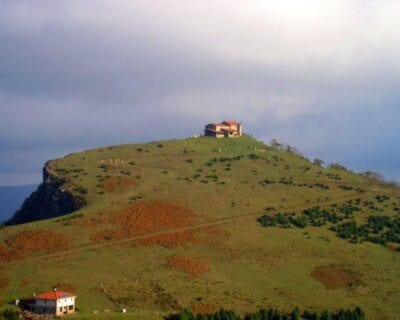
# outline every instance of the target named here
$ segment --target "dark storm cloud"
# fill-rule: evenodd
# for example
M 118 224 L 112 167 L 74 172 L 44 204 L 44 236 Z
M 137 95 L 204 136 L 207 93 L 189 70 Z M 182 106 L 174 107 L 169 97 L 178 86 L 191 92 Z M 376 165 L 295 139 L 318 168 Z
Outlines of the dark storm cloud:
M 186 136 L 200 131 L 204 123 L 225 118 L 235 118 L 244 122 L 248 132 L 265 140 L 275 137 L 297 146 L 311 156 L 325 157 L 330 161 L 340 161 L 360 171 L 369 168 L 399 176 L 396 160 L 400 154 L 396 142 L 399 135 L 400 69 L 400 26 L 395 13 L 400 9 L 399 3 L 395 1 L 308 1 L 301 3 L 287 0 L 278 2 L 256 1 L 247 3 L 236 1 L 188 1 L 166 0 L 161 7 L 157 1 L 97 1 L 95 5 L 88 1 L 0 1 L 0 184 L 37 182 L 40 177 L 40 168 L 45 160 L 76 150 L 99 145 L 142 141 Z

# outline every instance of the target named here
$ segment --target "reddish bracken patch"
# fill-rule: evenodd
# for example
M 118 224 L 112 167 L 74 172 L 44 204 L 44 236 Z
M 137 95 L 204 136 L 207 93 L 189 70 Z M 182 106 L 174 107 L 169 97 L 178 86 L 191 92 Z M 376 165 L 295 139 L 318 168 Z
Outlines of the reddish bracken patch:
M 40 230 L 25 230 L 11 237 L 6 240 L 7 244 L 12 248 L 21 252 L 37 252 L 48 253 L 60 251 L 68 249 L 69 245 L 67 238 L 63 235 L 52 231 Z
M 167 260 L 167 264 L 171 267 L 180 270 L 193 276 L 200 276 L 208 272 L 209 270 L 209 266 L 205 263 L 201 261 L 182 255 L 174 255 L 176 256 L 169 257 Z
M 313 270 L 311 274 L 314 279 L 324 285 L 328 289 L 336 289 L 361 284 L 360 278 L 353 272 L 345 269 L 339 266 L 333 265 L 328 266 L 323 266 L 317 267 Z
M 3 246 L 0 245 L 0 263 L 5 263 L 10 261 L 14 259 L 15 257 L 15 256 L 12 251 L 9 250 Z
M 196 304 L 192 304 L 191 307 L 192 311 L 197 314 L 211 314 L 217 311 L 218 309 L 218 307 L 214 305 L 210 304 L 202 303 L 194 303 Z
M 109 177 L 102 181 L 101 188 L 106 192 L 110 193 L 115 192 L 119 192 L 127 190 L 136 184 L 135 180 L 129 177 Z
M 400 250 L 400 246 L 399 248 L 398 244 L 388 243 L 387 242 L 386 246 L 388 249 L 394 252 L 398 252 L 396 251 Z
M 7 278 L 0 278 L 0 290 L 6 289 L 8 285 L 9 282 Z
M 91 239 L 99 242 L 109 240 L 114 240 L 128 238 L 152 232 L 166 230 L 176 228 L 182 228 L 187 227 L 193 223 L 195 216 L 193 212 L 189 209 L 178 206 L 172 202 L 159 200 L 155 201 L 145 201 L 126 206 L 121 211 L 111 215 L 109 219 L 109 223 L 115 225 L 117 228 L 108 229 L 97 232 L 92 235 Z

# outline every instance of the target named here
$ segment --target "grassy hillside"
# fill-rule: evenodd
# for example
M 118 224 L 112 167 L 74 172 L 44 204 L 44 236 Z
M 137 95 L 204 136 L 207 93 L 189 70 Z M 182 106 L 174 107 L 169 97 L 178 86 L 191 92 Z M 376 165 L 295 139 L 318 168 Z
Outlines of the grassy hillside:
M 5 307 L 8 301 L 55 286 L 77 293 L 78 318 L 97 319 L 116 319 L 129 317 L 113 311 L 120 306 L 128 306 L 130 318 L 156 319 L 172 311 L 187 307 L 197 311 L 210 311 L 222 307 L 244 312 L 263 307 L 274 307 L 290 311 L 296 306 L 316 310 L 361 306 L 371 319 L 399 319 L 400 255 L 398 251 L 400 192 L 394 188 L 339 168 L 322 168 L 291 152 L 271 148 L 249 137 L 234 139 L 199 138 L 100 148 L 72 154 L 50 162 L 47 168 L 52 177 L 64 181 L 63 190 L 84 198 L 86 207 L 65 216 L 0 229 L 0 295 Z

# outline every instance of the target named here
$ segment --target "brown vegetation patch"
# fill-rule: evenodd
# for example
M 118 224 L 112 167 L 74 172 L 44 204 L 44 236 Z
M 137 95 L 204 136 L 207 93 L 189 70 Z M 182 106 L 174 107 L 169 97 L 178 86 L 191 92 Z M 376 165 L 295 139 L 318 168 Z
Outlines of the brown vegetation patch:
M 215 312 L 219 309 L 217 306 L 211 304 L 201 303 L 194 303 L 196 304 L 192 304 L 191 307 L 192 311 L 197 314 L 211 314 Z
M 349 286 L 352 286 L 361 284 L 361 281 L 357 274 L 351 271 L 347 270 L 342 267 L 334 265 L 324 266 L 317 267 L 313 270 L 311 274 L 314 279 L 324 285 L 328 289 L 337 289 Z
M 213 243 L 216 239 L 220 239 L 219 235 L 222 233 L 218 225 L 213 227 L 201 227 L 194 229 L 167 233 L 159 235 L 146 237 L 137 241 L 138 244 L 145 245 L 157 245 L 169 248 L 174 248 L 174 247 L 192 244 L 205 244 L 209 245 Z
M 109 240 L 114 240 L 128 238 L 152 232 L 176 228 L 182 228 L 187 227 L 194 222 L 194 212 L 189 209 L 178 206 L 171 202 L 163 200 L 159 200 L 155 201 L 144 201 L 129 205 L 123 208 L 120 212 L 113 214 L 109 219 L 109 223 L 117 226 L 117 228 L 104 230 L 94 233 L 91 237 L 92 240 L 99 242 Z
M 66 237 L 62 234 L 51 231 L 41 230 L 25 230 L 11 237 L 6 240 L 8 245 L 13 248 L 21 252 L 30 252 L 28 251 L 48 253 L 60 251 L 68 249 L 69 243 Z
M 168 267 L 169 266 L 173 268 L 178 269 L 193 276 L 200 276 L 208 272 L 209 270 L 209 266 L 205 263 L 201 261 L 182 255 L 174 255 L 176 256 L 169 257 L 167 260 Z
M 5 263 L 11 261 L 11 260 L 16 258 L 12 251 L 9 250 L 3 246 L 0 245 L 0 263 Z
M 136 184 L 135 180 L 129 177 L 111 177 L 104 179 L 101 185 L 101 188 L 106 192 L 110 193 L 115 192 L 119 192 L 127 190 Z
M 0 278 L 0 290 L 6 289 L 8 285 L 9 282 L 7 278 Z
M 396 251 L 400 250 L 400 247 L 396 244 L 391 243 L 387 243 L 386 246 L 388 249 L 394 252 L 398 252 Z

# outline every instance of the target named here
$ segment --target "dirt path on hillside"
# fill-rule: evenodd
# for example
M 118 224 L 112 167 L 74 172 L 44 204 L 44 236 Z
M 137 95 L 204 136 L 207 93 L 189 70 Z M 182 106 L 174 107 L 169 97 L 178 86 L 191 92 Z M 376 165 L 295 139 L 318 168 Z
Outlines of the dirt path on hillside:
M 33 261 L 43 259 L 50 259 L 59 257 L 73 253 L 77 253 L 82 251 L 93 250 L 112 246 L 136 241 L 168 234 L 179 232 L 189 231 L 226 224 L 252 218 L 256 218 L 262 214 L 258 212 L 230 218 L 224 218 L 213 221 L 203 223 L 195 224 L 191 226 L 180 228 L 176 228 L 155 232 L 145 234 L 133 237 L 101 243 L 89 244 L 76 247 L 64 251 L 56 252 L 58 253 L 42 254 L 23 258 L 13 261 L 0 263 L 0 266 L 10 266 L 18 264 L 25 261 Z M 343 201 L 358 198 L 366 198 L 372 196 L 367 194 L 360 195 L 359 193 L 354 193 L 347 195 L 338 197 L 324 201 L 308 203 L 305 205 L 297 205 L 289 206 L 278 211 L 283 213 L 295 210 L 303 210 L 315 206 L 324 206 L 336 203 L 339 201 Z

